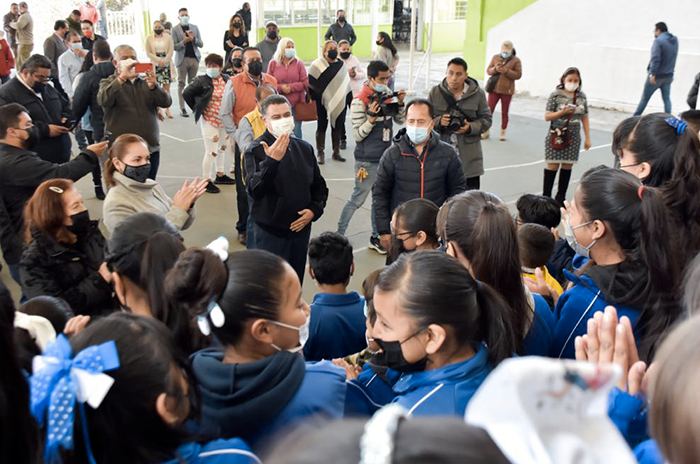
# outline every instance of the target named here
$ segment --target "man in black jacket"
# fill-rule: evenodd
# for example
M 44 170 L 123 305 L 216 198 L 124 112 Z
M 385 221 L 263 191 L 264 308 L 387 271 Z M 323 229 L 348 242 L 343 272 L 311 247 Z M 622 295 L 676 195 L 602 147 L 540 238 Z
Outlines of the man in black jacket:
M 399 131 L 394 139 L 394 144 L 384 152 L 380 161 L 377 178 L 373 188 L 373 207 L 377 228 L 383 249 L 389 249 L 391 244 L 391 222 L 393 211 L 404 202 L 416 198 L 425 198 L 440 206 L 449 198 L 466 190 L 466 183 L 460 158 L 455 148 L 440 139 L 438 134 L 434 131 L 434 111 L 431 103 L 427 99 L 417 98 L 408 103 L 406 110 L 406 128 Z
M 242 6 L 242 8 L 235 13 L 240 15 L 243 19 L 246 31 L 250 33 L 251 29 L 252 22 L 251 7 L 249 2 L 245 2 Z
M 254 231 L 249 248 L 267 250 L 287 260 L 303 282 L 309 240 L 311 229 L 310 223 L 319 219 L 323 213 L 328 197 L 328 189 L 319 169 L 313 148 L 309 143 L 291 136 L 294 124 L 291 107 L 287 99 L 280 95 L 270 95 L 259 106 L 267 131 L 247 148 L 244 154 L 244 161 L 248 194 L 253 198 L 251 214 Z
M 4 258 L 10 269 L 13 278 L 19 283 L 19 263 L 23 249 L 23 209 L 39 185 L 47 180 L 55 178 L 64 178 L 77 181 L 99 165 L 98 157 L 106 150 L 107 142 L 89 146 L 87 150 L 71 161 L 63 164 L 57 164 L 42 160 L 31 149 L 36 139 L 37 126 L 33 122 L 27 110 L 19 104 L 14 103 L 0 107 L 0 243 Z
M 88 110 L 90 110 L 90 123 L 93 128 L 93 140 L 97 142 L 102 141 L 105 134 L 104 111 L 97 101 L 97 96 L 99 89 L 100 81 L 113 75 L 116 69 L 112 63 L 112 55 L 109 44 L 104 40 L 97 40 L 93 46 L 93 52 L 94 65 L 90 70 L 83 74 L 79 83 L 74 92 L 72 105 L 73 119 L 79 122 Z M 93 172 L 93 180 L 96 197 L 102 201 L 105 197 L 101 180 L 101 170 L 99 165 Z
M 18 103 L 26 109 L 37 129 L 38 142 L 34 150 L 42 160 L 56 163 L 65 163 L 70 159 L 71 151 L 70 128 L 64 126 L 71 117 L 70 104 L 53 86 L 48 83 L 50 77 L 52 64 L 47 58 L 35 53 L 23 65 L 18 75 L 0 88 L 0 107 L 12 103 Z

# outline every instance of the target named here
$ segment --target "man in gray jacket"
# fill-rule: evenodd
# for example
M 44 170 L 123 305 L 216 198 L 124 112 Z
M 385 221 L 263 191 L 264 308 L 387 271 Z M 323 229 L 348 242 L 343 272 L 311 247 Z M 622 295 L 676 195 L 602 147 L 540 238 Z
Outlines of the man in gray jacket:
M 337 10 L 337 21 L 330 25 L 325 35 L 325 40 L 333 40 L 338 43 L 342 40 L 347 40 L 351 46 L 356 42 L 356 36 L 353 27 L 347 22 L 344 10 Z
M 274 21 L 269 21 L 266 25 L 266 37 L 261 41 L 256 44 L 255 48 L 259 49 L 262 57 L 263 72 L 267 72 L 269 62 L 272 60 L 277 49 L 280 40 L 279 29 L 277 25 Z
M 480 176 L 484 174 L 483 157 L 481 145 L 481 134 L 487 131 L 492 125 L 492 115 L 488 106 L 484 90 L 479 85 L 475 79 L 469 77 L 467 71 L 467 63 L 461 58 L 454 58 L 449 61 L 445 79 L 438 85 L 432 88 L 429 94 L 429 100 L 434 105 L 435 117 L 435 128 L 440 134 L 442 140 L 449 143 L 456 148 L 459 154 L 466 179 L 467 190 L 476 190 L 480 189 Z
M 52 62 L 51 75 L 54 86 L 64 97 L 68 98 L 68 96 L 61 85 L 59 72 L 58 69 L 58 58 L 69 49 L 65 42 L 66 35 L 69 30 L 67 22 L 63 20 L 57 20 L 54 25 L 54 33 L 44 41 L 43 47 L 44 51 L 44 55 Z
M 179 103 L 181 110 L 181 116 L 185 117 L 189 117 L 187 112 L 183 95 L 184 88 L 193 82 L 197 74 L 201 58 L 201 54 L 199 49 L 203 47 L 203 42 L 198 28 L 195 24 L 190 24 L 188 10 L 185 8 L 180 8 L 179 13 L 180 23 L 172 28 L 172 37 L 174 45 L 175 57 L 175 63 L 178 73 L 178 93 Z
M 155 180 L 158 169 L 160 155 L 159 134 L 159 124 L 156 110 L 160 107 L 169 107 L 172 102 L 171 96 L 156 83 L 155 71 L 151 70 L 147 73 L 145 79 L 140 79 L 134 69 L 137 58 L 136 52 L 130 45 L 120 45 L 114 49 L 114 59 L 113 63 L 117 70 L 113 76 L 101 80 L 97 97 L 97 101 L 104 111 L 105 131 L 111 134 L 110 141 L 114 141 L 120 135 L 128 133 L 139 135 L 147 142 L 150 154 L 151 170 L 148 177 Z

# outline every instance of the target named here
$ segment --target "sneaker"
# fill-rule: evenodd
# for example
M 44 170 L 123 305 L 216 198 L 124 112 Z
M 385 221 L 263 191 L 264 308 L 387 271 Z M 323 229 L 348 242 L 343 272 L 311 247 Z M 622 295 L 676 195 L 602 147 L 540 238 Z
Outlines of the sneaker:
M 485 131 L 487 132 L 482 133 L 481 137 L 483 140 L 488 139 L 489 139 L 490 135 L 490 130 Z
M 185 109 L 182 109 L 180 113 L 181 116 L 187 118 L 189 117 L 189 115 Z
M 222 176 L 217 175 L 214 181 L 215 184 L 228 185 L 234 185 L 236 180 L 232 178 L 224 174 L 225 175 L 220 175 Z
M 215 193 L 220 193 L 220 189 L 211 181 L 209 181 L 206 187 L 206 192 L 208 193 L 217 194 Z
M 368 248 L 373 250 L 382 255 L 386 255 L 387 251 L 381 245 L 379 236 L 371 236 L 370 238 L 370 242 Z

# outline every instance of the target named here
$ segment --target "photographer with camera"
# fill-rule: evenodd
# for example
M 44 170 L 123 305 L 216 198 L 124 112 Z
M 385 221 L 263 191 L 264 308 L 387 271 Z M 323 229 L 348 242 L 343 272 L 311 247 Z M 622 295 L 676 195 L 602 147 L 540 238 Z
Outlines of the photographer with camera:
M 391 146 L 393 134 L 393 122 L 403 124 L 405 120 L 405 108 L 404 103 L 405 91 L 401 90 L 395 94 L 390 91 L 387 85 L 390 77 L 390 70 L 388 64 L 377 60 L 369 63 L 367 70 L 368 79 L 351 103 L 351 116 L 356 147 L 354 152 L 356 177 L 354 190 L 342 211 L 338 223 L 338 233 L 345 235 L 349 223 L 356 210 L 364 204 L 376 180 L 379 162 L 385 150 Z M 381 254 L 386 254 L 387 250 L 381 246 L 374 213 L 372 210 L 371 217 L 372 232 L 369 247 Z M 393 101 L 395 96 L 397 101 Z
M 484 174 L 483 157 L 481 145 L 481 134 L 489 130 L 492 124 L 492 115 L 488 106 L 485 93 L 476 80 L 468 76 L 467 69 L 467 64 L 462 58 L 453 58 L 448 64 L 446 78 L 438 85 L 432 88 L 429 94 L 429 99 L 435 109 L 435 126 L 444 141 L 448 142 L 456 148 L 461 159 L 468 190 L 478 190 L 480 186 L 480 176 Z
M 372 192 L 372 208 L 382 247 L 387 251 L 391 247 L 391 219 L 396 208 L 407 201 L 417 198 L 425 198 L 440 206 L 451 197 L 465 191 L 466 185 L 460 159 L 454 148 L 442 140 L 434 130 L 436 117 L 431 102 L 422 98 L 415 98 L 406 105 L 406 128 L 399 131 L 394 139 L 394 144 L 385 151 L 380 160 L 376 179 Z

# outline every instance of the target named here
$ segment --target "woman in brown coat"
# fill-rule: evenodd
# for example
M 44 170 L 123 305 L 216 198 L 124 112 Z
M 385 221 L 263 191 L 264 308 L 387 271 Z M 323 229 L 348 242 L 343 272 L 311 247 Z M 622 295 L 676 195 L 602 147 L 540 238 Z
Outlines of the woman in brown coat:
M 515 80 L 522 78 L 522 69 L 521 60 L 515 56 L 516 54 L 513 44 L 509 41 L 505 41 L 502 45 L 500 54 L 494 55 L 487 69 L 488 76 L 498 76 L 495 86 L 490 89 L 488 83 L 486 89 L 488 92 L 488 104 L 492 115 L 500 99 L 501 102 L 501 110 L 502 116 L 500 140 L 504 141 L 509 118 L 508 113 L 511 100 L 515 92 Z M 485 139 L 489 137 L 491 131 L 487 131 L 481 137 Z

